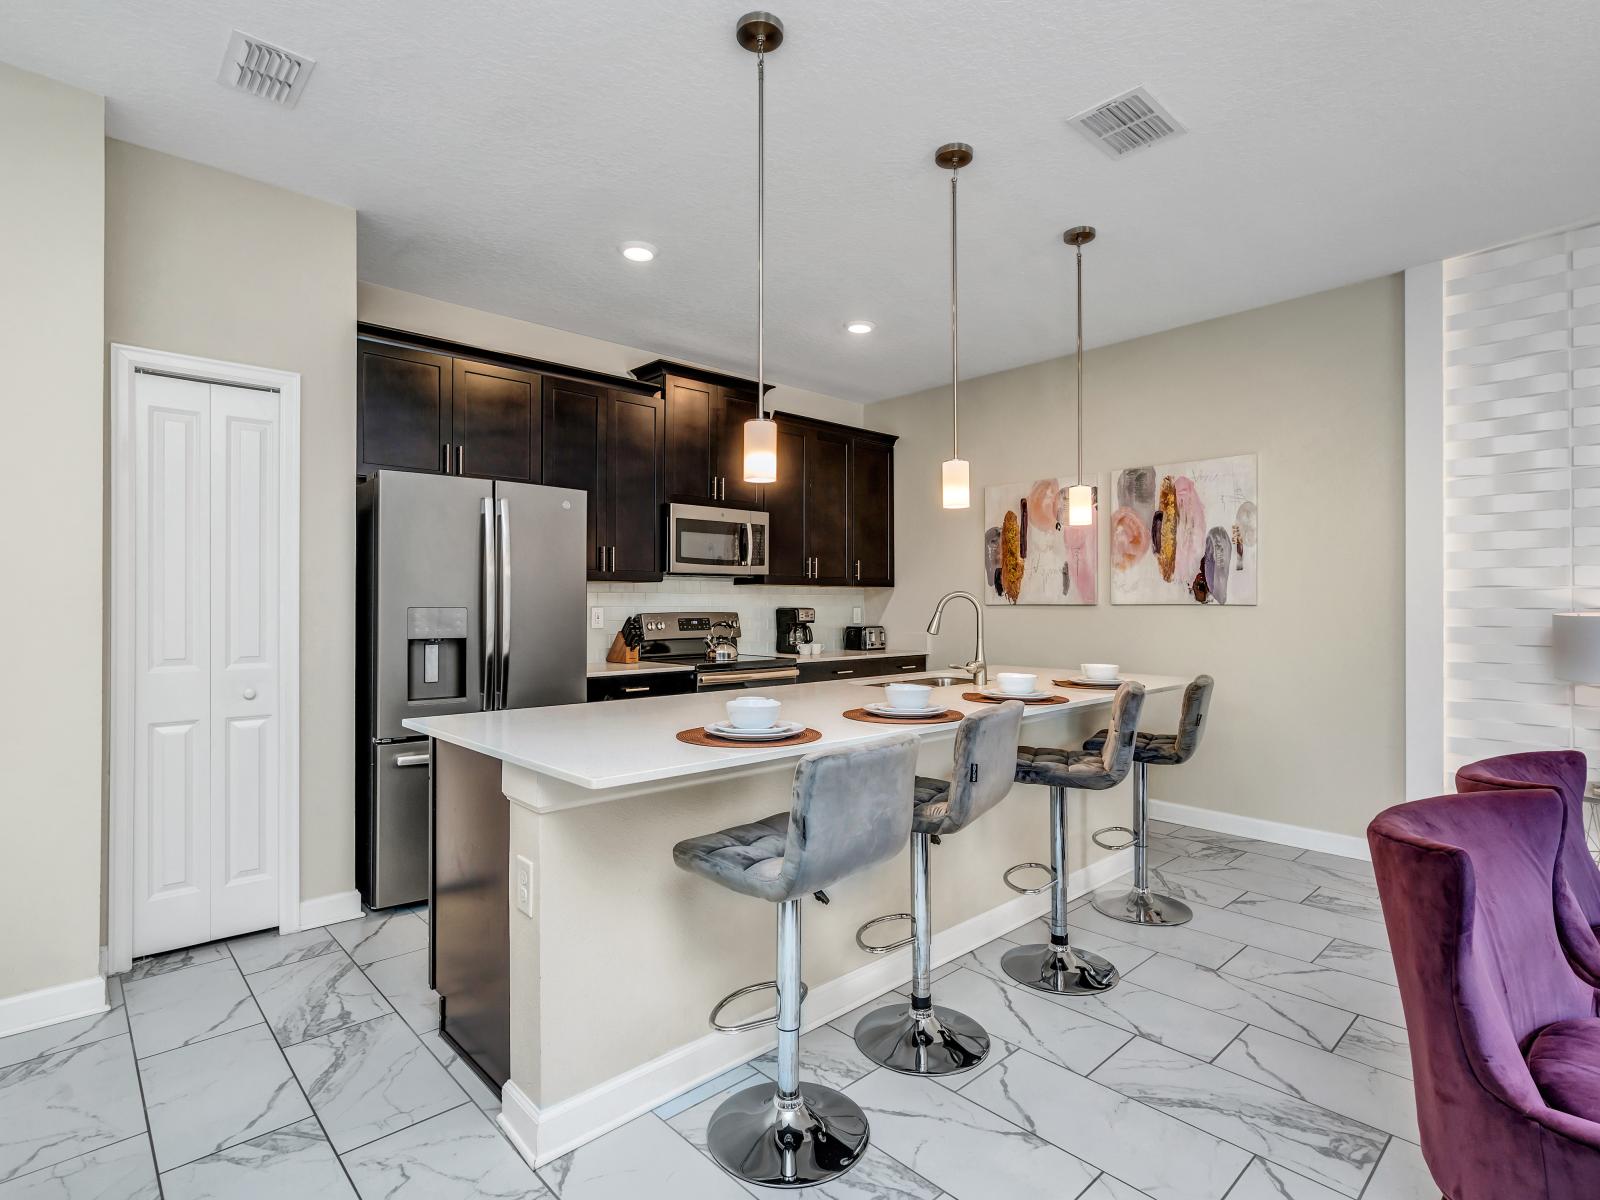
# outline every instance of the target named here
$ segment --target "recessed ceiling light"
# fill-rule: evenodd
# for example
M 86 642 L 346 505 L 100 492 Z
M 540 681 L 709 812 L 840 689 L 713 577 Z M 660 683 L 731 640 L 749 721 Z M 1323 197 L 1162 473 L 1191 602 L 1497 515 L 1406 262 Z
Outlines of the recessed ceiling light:
M 850 320 L 845 325 L 846 331 L 855 334 L 866 334 L 870 333 L 874 330 L 875 326 L 873 322 L 864 320 Z
M 650 262 L 656 255 L 656 248 L 649 243 L 638 241 L 630 241 L 622 244 L 620 249 L 624 257 L 633 262 Z

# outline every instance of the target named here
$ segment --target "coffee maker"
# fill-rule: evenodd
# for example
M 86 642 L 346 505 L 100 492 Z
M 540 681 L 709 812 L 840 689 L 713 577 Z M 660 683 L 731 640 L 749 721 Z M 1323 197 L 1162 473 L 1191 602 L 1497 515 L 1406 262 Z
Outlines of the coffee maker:
M 778 607 L 776 611 L 777 652 L 781 654 L 803 654 L 805 646 L 813 642 L 811 625 L 816 619 L 816 609 L 805 607 Z

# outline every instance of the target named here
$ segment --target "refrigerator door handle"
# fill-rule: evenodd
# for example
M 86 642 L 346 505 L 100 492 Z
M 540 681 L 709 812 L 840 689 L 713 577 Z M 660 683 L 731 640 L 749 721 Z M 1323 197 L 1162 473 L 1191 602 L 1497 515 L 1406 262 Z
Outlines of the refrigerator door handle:
M 498 690 L 495 670 L 498 652 L 497 621 L 499 611 L 493 502 L 485 497 L 481 502 L 481 553 L 482 567 L 480 611 L 482 690 L 481 708 L 487 710 L 495 707 Z
M 499 615 L 497 630 L 499 651 L 497 708 L 504 709 L 508 701 L 512 627 L 511 546 L 508 501 L 500 498 L 496 505 L 498 553 L 499 559 Z

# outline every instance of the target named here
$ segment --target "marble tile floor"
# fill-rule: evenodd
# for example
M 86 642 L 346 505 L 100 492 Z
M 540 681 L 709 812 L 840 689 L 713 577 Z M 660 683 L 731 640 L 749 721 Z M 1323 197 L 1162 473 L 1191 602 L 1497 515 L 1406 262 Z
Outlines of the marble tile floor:
M 852 1094 L 872 1119 L 872 1147 L 854 1171 L 834 1183 L 801 1194 L 827 1200 L 1438 1200 L 1420 1154 L 1406 1037 L 1368 863 L 1156 822 L 1151 842 L 1163 884 L 1196 907 L 1195 922 L 1175 929 L 1135 929 L 1073 905 L 1074 938 L 1119 965 L 1124 982 L 1097 998 L 1052 998 L 1014 985 L 999 968 L 1004 950 L 1043 935 L 1035 921 L 936 970 L 935 998 L 975 1016 L 993 1035 L 993 1052 L 977 1070 L 931 1082 L 892 1074 L 860 1056 L 849 1034 L 866 1010 L 902 999 L 891 992 L 802 1036 L 802 1074 Z M 711 1079 L 535 1172 L 515 1154 L 494 1123 L 499 1100 L 437 1035 L 437 997 L 426 987 L 426 912 L 412 909 L 291 935 L 259 934 L 141 961 L 113 987 L 112 1012 L 0 1040 L 0 1199 L 276 1197 L 416 1200 L 529 1197 L 539 1200 L 691 1200 L 764 1194 L 725 1175 L 704 1155 L 705 1126 L 727 1093 L 771 1076 L 770 1054 Z

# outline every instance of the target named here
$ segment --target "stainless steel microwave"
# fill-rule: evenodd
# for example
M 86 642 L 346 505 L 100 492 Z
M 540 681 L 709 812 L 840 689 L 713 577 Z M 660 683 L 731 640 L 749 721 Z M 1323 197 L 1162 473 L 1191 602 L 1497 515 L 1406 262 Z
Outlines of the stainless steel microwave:
M 769 520 L 767 512 L 671 503 L 667 508 L 667 553 L 669 574 L 697 575 L 763 576 L 769 573 Z

